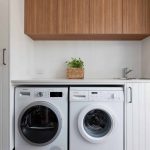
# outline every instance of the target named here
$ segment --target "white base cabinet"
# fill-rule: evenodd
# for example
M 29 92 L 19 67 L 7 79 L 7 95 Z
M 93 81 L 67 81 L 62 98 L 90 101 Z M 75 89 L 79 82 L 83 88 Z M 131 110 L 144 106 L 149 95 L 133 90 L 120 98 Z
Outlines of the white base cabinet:
M 150 108 L 150 83 L 128 83 L 126 86 L 126 150 L 150 150 Z

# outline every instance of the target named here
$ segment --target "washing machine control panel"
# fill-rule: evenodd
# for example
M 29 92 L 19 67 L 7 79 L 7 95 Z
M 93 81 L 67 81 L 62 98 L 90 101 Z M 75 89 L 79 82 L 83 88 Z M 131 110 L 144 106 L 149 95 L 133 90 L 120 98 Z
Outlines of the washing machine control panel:
M 42 101 L 44 97 L 44 100 L 66 100 L 68 96 L 68 89 L 66 88 L 17 88 L 17 90 L 16 94 L 19 98 L 24 99 L 28 98 L 29 99 L 40 99 L 40 97 Z
M 89 87 L 89 89 L 87 88 L 71 88 L 70 95 L 70 101 L 115 101 L 113 102 L 118 101 L 122 101 L 123 97 L 124 97 L 123 92 L 123 88 L 93 88 L 93 89 Z

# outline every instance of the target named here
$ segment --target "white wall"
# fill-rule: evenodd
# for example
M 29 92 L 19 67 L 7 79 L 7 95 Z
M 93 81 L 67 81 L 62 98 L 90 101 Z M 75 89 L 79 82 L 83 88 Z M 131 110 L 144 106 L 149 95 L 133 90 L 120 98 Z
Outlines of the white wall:
M 142 77 L 145 78 L 150 78 L 150 37 L 148 38 L 143 40 L 142 45 Z
M 66 66 L 65 61 L 73 57 L 79 57 L 83 59 L 85 63 L 85 78 L 114 78 L 121 77 L 122 73 L 122 68 L 127 67 L 132 68 L 134 71 L 132 75 L 134 77 L 140 77 L 141 73 L 141 42 L 135 41 L 127 42 L 129 41 L 44 41 L 34 42 L 28 37 L 24 34 L 24 0 L 11 0 L 10 15 L 11 19 L 10 23 L 11 53 L 11 80 L 20 79 L 43 78 L 65 78 L 65 68 Z
M 20 79 L 20 78 L 24 79 L 26 78 L 30 78 L 30 69 L 33 61 L 32 60 L 33 57 L 32 52 L 34 48 L 33 42 L 30 38 L 25 35 L 24 34 L 24 0 L 10 0 L 10 54 L 11 58 L 10 56 L 11 79 Z
M 65 72 L 66 66 L 65 61 L 70 59 L 72 57 L 79 57 L 83 59 L 85 63 L 85 77 L 88 78 L 114 78 L 121 77 L 122 73 L 122 68 L 127 67 L 132 68 L 134 71 L 133 76 L 135 77 L 139 77 L 141 72 L 140 67 L 140 58 L 141 42 L 130 42 L 108 41 L 56 41 L 48 42 L 38 41 L 40 42 L 35 42 L 34 57 L 34 68 L 33 77 L 56 78 L 64 78 L 65 76 Z

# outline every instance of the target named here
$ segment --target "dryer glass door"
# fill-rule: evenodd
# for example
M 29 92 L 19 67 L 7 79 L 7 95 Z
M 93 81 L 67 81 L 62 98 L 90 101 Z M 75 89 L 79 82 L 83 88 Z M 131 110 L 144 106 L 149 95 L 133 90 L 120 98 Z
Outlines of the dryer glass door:
M 84 122 L 84 128 L 87 133 L 92 137 L 98 138 L 103 137 L 106 135 L 107 135 L 111 128 L 112 124 L 110 116 L 104 111 L 99 109 L 96 109 L 89 111 L 85 116 L 83 124 Z
M 52 142 L 57 136 L 59 134 L 61 125 L 61 119 L 59 114 L 56 108 L 52 106 L 48 105 L 39 104 L 35 104 L 31 106 L 30 106 L 24 110 L 20 116 L 19 123 L 19 129 L 21 134 L 26 141 L 33 144 L 44 145 L 45 145 Z

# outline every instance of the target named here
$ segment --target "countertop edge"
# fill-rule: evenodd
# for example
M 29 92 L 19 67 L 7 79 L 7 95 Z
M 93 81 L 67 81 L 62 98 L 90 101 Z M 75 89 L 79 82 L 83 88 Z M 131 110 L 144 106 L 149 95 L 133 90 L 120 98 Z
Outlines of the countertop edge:
M 15 86 L 20 85 L 92 85 L 107 84 L 105 85 L 110 84 L 118 85 L 123 85 L 127 83 L 150 83 L 150 80 L 144 79 L 143 80 L 141 79 L 126 80 L 110 79 L 52 79 L 48 80 L 46 79 L 47 80 L 32 79 L 34 80 L 31 79 L 27 80 L 11 80 L 11 84 Z

